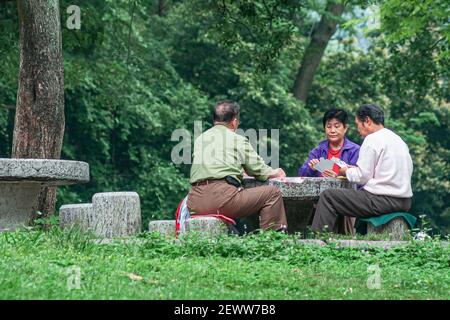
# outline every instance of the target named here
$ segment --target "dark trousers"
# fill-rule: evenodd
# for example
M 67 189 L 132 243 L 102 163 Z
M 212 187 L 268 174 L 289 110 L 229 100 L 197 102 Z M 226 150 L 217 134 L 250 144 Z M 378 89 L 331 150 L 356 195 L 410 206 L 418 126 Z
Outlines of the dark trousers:
M 312 230 L 316 232 L 320 232 L 324 231 L 338 233 L 338 225 L 337 221 L 343 216 L 352 217 L 370 217 L 379 216 L 383 214 L 400 211 L 404 212 L 409 210 L 412 202 L 411 198 L 401 198 L 382 195 L 375 195 L 363 189 L 358 190 L 342 189 L 328 189 L 321 193 L 312 224 Z
M 356 219 L 355 217 L 340 215 L 342 216 L 338 216 L 336 223 L 335 233 L 340 234 L 351 235 L 355 235 L 356 231 L 355 229 Z M 312 212 L 310 213 L 311 217 L 309 223 L 307 224 L 312 225 L 312 224 L 317 207 L 317 203 L 314 203 L 313 207 L 312 208 Z

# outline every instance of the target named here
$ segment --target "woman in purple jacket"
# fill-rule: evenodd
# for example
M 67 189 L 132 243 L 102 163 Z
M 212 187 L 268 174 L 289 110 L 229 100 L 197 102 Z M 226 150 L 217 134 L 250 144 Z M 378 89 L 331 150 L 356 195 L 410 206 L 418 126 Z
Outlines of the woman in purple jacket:
M 323 125 L 327 139 L 320 142 L 318 146 L 311 151 L 308 160 L 298 169 L 298 176 L 305 177 L 337 177 L 339 174 L 339 167 L 335 164 L 332 170 L 327 170 L 322 174 L 313 168 L 314 165 L 319 162 L 320 158 L 330 159 L 334 157 L 338 158 L 350 165 L 355 166 L 358 159 L 360 146 L 345 137 L 348 127 L 348 116 L 345 110 L 332 108 L 324 113 L 323 120 Z M 348 217 L 344 217 L 344 221 L 338 224 L 338 233 L 347 233 L 354 234 L 354 226 L 355 218 Z

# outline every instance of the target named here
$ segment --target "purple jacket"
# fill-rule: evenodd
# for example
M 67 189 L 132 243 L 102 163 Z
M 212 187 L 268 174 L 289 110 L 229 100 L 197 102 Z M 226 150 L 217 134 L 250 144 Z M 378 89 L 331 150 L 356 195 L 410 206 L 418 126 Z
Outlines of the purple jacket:
M 324 140 L 319 143 L 318 147 L 315 148 L 310 152 L 308 160 L 299 168 L 298 172 L 298 176 L 309 177 L 320 177 L 320 172 L 309 169 L 308 162 L 313 159 L 319 159 L 323 156 L 327 160 L 328 150 L 328 140 Z M 343 148 L 341 152 L 340 159 L 348 164 L 352 165 L 356 165 L 359 155 L 360 146 L 357 144 L 344 137 L 344 141 Z

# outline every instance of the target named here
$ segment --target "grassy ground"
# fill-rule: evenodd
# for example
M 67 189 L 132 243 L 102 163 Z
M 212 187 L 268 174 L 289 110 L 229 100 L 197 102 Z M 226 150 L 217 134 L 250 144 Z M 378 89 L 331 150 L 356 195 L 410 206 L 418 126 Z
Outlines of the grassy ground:
M 448 299 L 450 290 L 450 248 L 441 246 L 440 241 L 412 242 L 406 247 L 387 250 L 325 247 L 298 244 L 295 237 L 270 232 L 243 237 L 224 237 L 217 240 L 209 240 L 191 236 L 178 243 L 163 239 L 154 234 L 143 234 L 140 238 L 143 242 L 132 244 L 116 243 L 105 245 L 93 243 L 90 237 L 75 230 L 62 232 L 56 227 L 46 232 L 33 230 L 0 234 L 0 299 Z M 369 288 L 377 277 L 379 271 L 380 289 Z M 77 290 L 77 273 L 81 275 Z

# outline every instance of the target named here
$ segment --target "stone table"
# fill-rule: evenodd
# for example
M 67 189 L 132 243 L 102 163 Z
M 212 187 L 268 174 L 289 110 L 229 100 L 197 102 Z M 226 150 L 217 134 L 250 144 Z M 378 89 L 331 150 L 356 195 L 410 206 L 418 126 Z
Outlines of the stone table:
M 89 165 L 83 162 L 63 160 L 37 159 L 0 159 L 0 231 L 9 230 L 13 230 L 19 227 L 28 225 L 37 206 L 39 193 L 42 187 L 68 185 L 89 182 Z
M 264 185 L 273 185 L 279 188 L 282 194 L 286 212 L 289 232 L 300 232 L 305 233 L 307 227 L 311 222 L 313 215 L 313 205 L 317 202 L 322 191 L 329 189 L 337 189 L 341 188 L 356 189 L 356 184 L 351 183 L 346 179 L 337 178 L 297 177 L 287 177 L 285 181 L 277 179 L 271 179 L 264 182 L 257 181 L 253 178 L 244 178 L 244 188 L 249 188 Z M 246 219 L 250 229 L 258 228 L 259 223 L 258 218 L 254 216 Z

